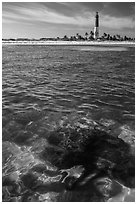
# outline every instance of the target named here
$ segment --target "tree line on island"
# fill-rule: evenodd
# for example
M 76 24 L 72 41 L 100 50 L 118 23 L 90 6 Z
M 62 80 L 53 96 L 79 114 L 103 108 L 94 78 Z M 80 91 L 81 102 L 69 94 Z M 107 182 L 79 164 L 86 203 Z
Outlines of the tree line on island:
M 111 41 L 133 41 L 136 39 L 129 37 L 125 36 L 123 37 L 117 34 L 118 35 L 113 35 L 113 36 L 109 34 L 105 33 L 102 35 L 102 36 L 97 39 L 97 40 L 106 41 L 104 40 Z M 63 40 L 72 41 L 81 40 L 85 41 L 86 40 L 91 41 L 95 40 L 94 38 L 94 34 L 92 30 L 88 35 L 87 31 L 85 34 L 85 36 L 81 36 L 78 32 L 76 35 L 76 36 L 67 37 L 67 35 L 64 36 Z M 60 39 L 59 37 L 58 39 Z
M 94 40 L 94 35 L 93 31 L 91 31 L 88 33 L 86 32 L 84 36 L 83 36 L 78 33 L 76 35 L 68 37 L 67 35 L 63 35 L 65 36 L 61 38 L 60 37 L 48 38 L 32 39 L 26 38 L 22 38 L 12 39 L 14 38 L 6 39 L 1 39 L 4 41 L 10 41 L 8 40 L 13 41 L 49 41 L 47 40 L 56 41 L 94 41 L 95 39 Z M 102 36 L 97 39 L 97 41 L 135 41 L 135 38 L 133 38 L 125 36 L 124 37 L 117 34 L 118 35 L 111 35 L 107 33 L 104 33 Z

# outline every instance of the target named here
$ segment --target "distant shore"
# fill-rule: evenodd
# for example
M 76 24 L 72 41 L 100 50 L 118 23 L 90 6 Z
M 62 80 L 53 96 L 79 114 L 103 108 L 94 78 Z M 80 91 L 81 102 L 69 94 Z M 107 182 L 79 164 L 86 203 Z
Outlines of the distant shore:
M 135 46 L 135 42 L 129 41 L 2 41 L 2 44 L 5 45 L 128 45 Z

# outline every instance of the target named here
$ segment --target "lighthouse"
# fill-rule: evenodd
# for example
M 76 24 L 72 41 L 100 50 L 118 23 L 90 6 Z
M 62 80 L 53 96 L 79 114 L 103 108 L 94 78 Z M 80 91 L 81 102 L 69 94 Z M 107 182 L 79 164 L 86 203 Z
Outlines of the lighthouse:
M 98 12 L 96 12 L 95 21 L 94 34 L 94 38 L 95 40 L 99 38 L 99 17 Z

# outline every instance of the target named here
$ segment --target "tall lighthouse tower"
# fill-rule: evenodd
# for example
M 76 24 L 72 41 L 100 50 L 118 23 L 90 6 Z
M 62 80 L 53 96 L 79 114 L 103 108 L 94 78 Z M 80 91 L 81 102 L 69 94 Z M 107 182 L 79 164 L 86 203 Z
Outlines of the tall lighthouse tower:
M 96 12 L 95 21 L 94 34 L 94 38 L 95 40 L 98 39 L 99 35 L 99 17 L 98 12 Z

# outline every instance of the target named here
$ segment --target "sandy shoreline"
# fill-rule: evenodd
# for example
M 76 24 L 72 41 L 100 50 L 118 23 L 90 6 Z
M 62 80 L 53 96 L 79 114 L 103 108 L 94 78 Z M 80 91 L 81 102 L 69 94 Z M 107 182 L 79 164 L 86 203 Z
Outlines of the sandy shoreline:
M 135 46 L 135 42 L 121 41 L 123 42 L 115 41 L 110 41 L 112 42 L 108 41 L 80 41 L 82 42 L 78 41 L 2 41 L 2 45 L 124 45 Z

